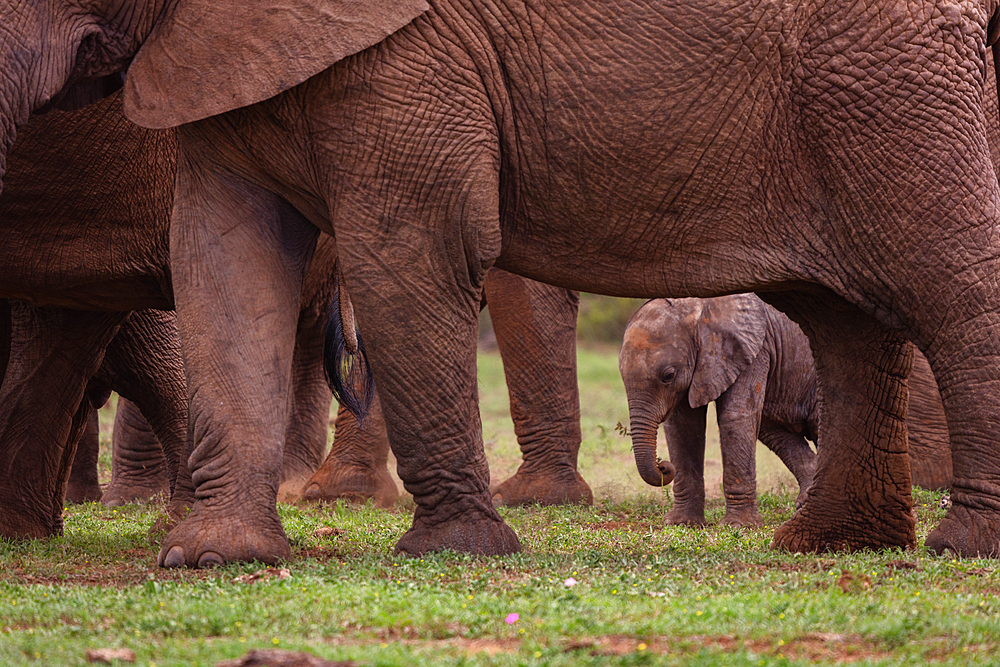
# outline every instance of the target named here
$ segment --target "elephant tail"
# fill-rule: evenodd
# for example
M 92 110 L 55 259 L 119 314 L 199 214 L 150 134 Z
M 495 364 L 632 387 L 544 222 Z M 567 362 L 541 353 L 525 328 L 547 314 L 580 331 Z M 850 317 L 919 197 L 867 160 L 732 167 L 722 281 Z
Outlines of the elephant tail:
M 343 281 L 338 267 L 335 276 L 335 284 L 331 304 L 326 318 L 324 350 L 324 371 L 327 382 L 336 400 L 362 423 L 368 414 L 374 395 L 374 380 L 367 357 L 363 341 L 356 328 L 353 307 L 347 293 L 343 288 Z

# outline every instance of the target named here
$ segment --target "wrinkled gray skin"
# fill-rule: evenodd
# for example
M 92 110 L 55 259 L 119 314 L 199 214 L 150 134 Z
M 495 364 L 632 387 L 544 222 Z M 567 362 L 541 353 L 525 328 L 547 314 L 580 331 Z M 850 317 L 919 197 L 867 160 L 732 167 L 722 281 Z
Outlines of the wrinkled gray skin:
M 417 502 L 413 525 L 396 546 L 410 555 L 446 548 L 485 554 L 516 552 L 519 541 L 492 507 L 475 384 L 476 322 L 485 272 L 491 265 L 550 284 L 622 296 L 699 297 L 754 291 L 795 320 L 811 340 L 822 396 L 817 471 L 803 507 L 775 533 L 774 546 L 796 551 L 916 545 L 905 422 L 912 339 L 926 356 L 937 379 L 949 425 L 954 467 L 953 505 L 926 545 L 969 555 L 1000 555 L 1000 417 L 995 398 L 1000 392 L 1000 188 L 988 148 L 984 103 L 987 33 L 997 2 L 918 0 L 906 7 L 890 0 L 738 3 L 730 7 L 706 0 L 573 1 L 434 0 L 429 4 L 361 2 L 329 7 L 330 20 L 286 20 L 301 8 L 290 0 L 277 13 L 217 2 L 100 0 L 83 6 L 3 0 L 0 99 L 4 146 L 34 109 L 99 93 L 106 76 L 128 67 L 129 114 L 151 126 L 183 125 L 171 237 L 173 284 L 191 400 L 192 459 L 200 500 L 162 544 L 162 565 L 208 565 L 234 560 L 275 561 L 291 553 L 275 507 L 301 284 L 319 229 L 336 236 L 344 277 L 366 338 L 400 475 Z M 377 13 L 399 6 L 411 11 L 386 24 L 335 13 Z M 257 53 L 255 76 L 237 76 L 250 53 Z M 277 22 L 267 30 L 248 29 L 264 19 Z
M 756 505 L 756 443 L 758 438 L 781 459 L 797 479 L 800 490 L 796 505 L 803 503 L 815 471 L 815 455 L 806 439 L 816 440 L 819 413 L 815 370 L 807 340 L 797 325 L 750 293 L 709 299 L 659 299 L 650 301 L 634 314 L 626 329 L 619 364 L 628 399 L 634 455 L 639 473 L 646 482 L 660 487 L 671 481 L 656 465 L 656 441 L 658 426 L 664 423 L 671 463 L 676 469 L 674 483 L 674 506 L 666 518 L 669 524 L 704 525 L 705 488 L 703 475 L 707 405 L 715 400 L 720 436 L 726 509 L 723 524 L 743 526 L 763 524 Z
M 758 438 L 778 456 L 798 480 L 800 490 L 795 506 L 801 506 L 813 478 L 816 457 L 806 440 L 817 440 L 819 403 L 814 362 L 807 338 L 797 325 L 750 293 L 709 299 L 655 299 L 638 310 L 628 324 L 620 354 L 620 368 L 629 402 L 630 424 L 637 467 L 646 482 L 659 487 L 674 480 L 674 506 L 666 519 L 668 524 L 704 525 L 705 488 L 703 471 L 707 404 L 715 400 L 720 434 L 726 513 L 722 523 L 734 525 L 761 525 L 756 505 L 755 449 Z M 946 423 L 934 378 L 924 357 L 917 352 L 910 378 L 909 456 L 914 482 L 927 488 L 943 488 L 950 484 L 951 462 Z M 663 422 L 670 459 L 669 463 L 656 461 L 656 430 Z

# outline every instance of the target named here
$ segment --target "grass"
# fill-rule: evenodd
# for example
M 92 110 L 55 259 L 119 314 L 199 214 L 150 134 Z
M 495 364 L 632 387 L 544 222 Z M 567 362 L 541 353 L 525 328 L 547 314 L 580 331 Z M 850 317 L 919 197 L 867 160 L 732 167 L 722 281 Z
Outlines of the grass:
M 477 558 L 445 552 L 417 560 L 391 556 L 392 546 L 411 521 L 405 507 L 383 512 L 369 506 L 279 507 L 293 550 L 289 578 L 266 577 L 252 584 L 235 580 L 260 569 L 259 564 L 233 565 L 210 571 L 162 571 L 154 566 L 156 550 L 147 533 L 162 508 L 152 503 L 112 509 L 92 504 L 67 509 L 65 536 L 47 541 L 0 542 L 0 665 L 83 665 L 88 648 L 133 648 L 139 665 L 209 665 L 262 647 L 304 650 L 330 659 L 353 660 L 360 665 L 803 665 L 808 664 L 957 665 L 990 663 L 1000 646 L 1000 576 L 996 562 L 931 557 L 922 550 L 791 556 L 768 548 L 775 527 L 790 516 L 795 490 L 779 483 L 759 498 L 765 528 L 741 530 L 717 526 L 725 508 L 718 498 L 709 503 L 709 529 L 663 528 L 670 495 L 645 488 L 632 471 L 627 441 L 614 432 L 614 423 L 626 417 L 613 350 L 581 350 L 580 371 L 585 439 L 580 468 L 599 498 L 593 507 L 503 509 L 501 513 L 522 539 L 522 553 L 502 558 Z M 517 452 L 506 411 L 506 393 L 496 355 L 482 355 L 480 379 L 486 444 L 497 479 L 516 468 Z M 944 515 L 939 493 L 916 493 L 919 541 Z M 335 535 L 316 536 L 320 527 L 336 527 Z

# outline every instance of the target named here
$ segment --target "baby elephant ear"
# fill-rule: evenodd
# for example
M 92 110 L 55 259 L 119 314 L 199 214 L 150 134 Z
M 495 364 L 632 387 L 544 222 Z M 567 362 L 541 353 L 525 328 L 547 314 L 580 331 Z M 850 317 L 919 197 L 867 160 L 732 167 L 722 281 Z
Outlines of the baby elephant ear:
M 135 123 L 150 128 L 168 128 L 257 103 L 295 86 L 342 59 L 378 43 L 428 9 L 427 0 L 286 0 L 276 3 L 257 0 L 177 0 L 162 14 L 128 70 L 124 93 L 125 114 Z
M 739 294 L 730 296 L 706 299 L 696 326 L 699 349 L 696 364 L 688 394 L 690 407 L 699 407 L 715 400 L 734 383 L 738 376 L 749 367 L 761 350 L 766 332 L 765 305 L 755 294 Z

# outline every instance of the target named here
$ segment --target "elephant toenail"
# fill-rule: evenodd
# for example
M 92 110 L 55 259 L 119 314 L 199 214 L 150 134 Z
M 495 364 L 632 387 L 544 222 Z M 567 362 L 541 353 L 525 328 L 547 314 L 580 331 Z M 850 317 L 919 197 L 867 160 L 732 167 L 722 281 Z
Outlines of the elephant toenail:
M 503 497 L 501 493 L 497 493 L 492 496 L 492 503 L 494 507 L 498 507 L 503 505 Z
M 184 551 L 182 547 L 178 546 L 174 546 L 169 549 L 167 553 L 160 563 L 161 567 L 168 568 L 176 568 L 183 567 L 186 563 Z
M 320 489 L 319 485 L 314 483 L 307 487 L 301 496 L 305 499 L 317 499 L 320 495 Z
M 224 564 L 224 560 L 218 553 L 207 551 L 201 555 L 198 561 L 198 568 L 207 568 L 220 566 Z

